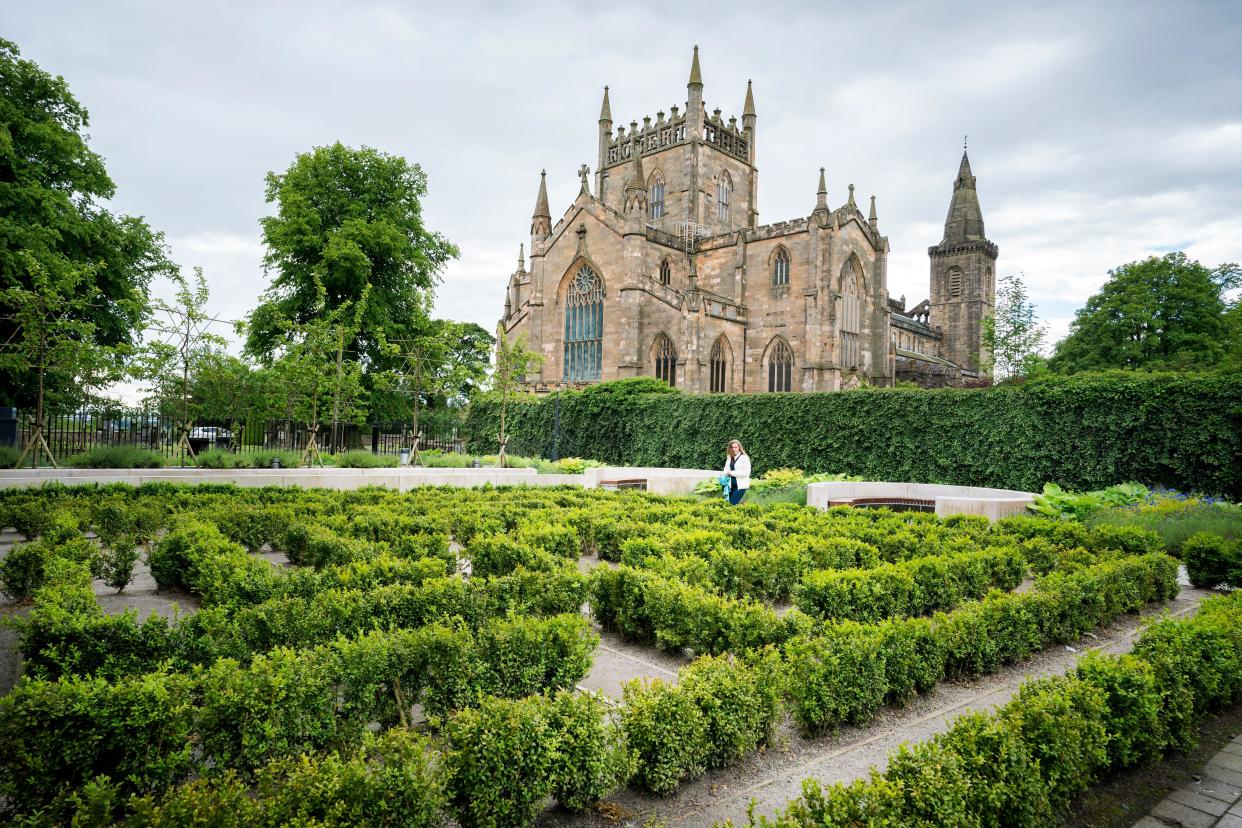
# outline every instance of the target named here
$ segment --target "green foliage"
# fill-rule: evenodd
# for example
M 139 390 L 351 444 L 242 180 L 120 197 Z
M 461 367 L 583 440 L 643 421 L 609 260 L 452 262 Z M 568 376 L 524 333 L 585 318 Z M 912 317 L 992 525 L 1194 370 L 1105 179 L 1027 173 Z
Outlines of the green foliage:
M 464 827 L 530 825 L 541 809 L 544 798 L 552 792 L 558 760 L 555 734 L 548 720 L 543 699 L 533 697 L 520 700 L 484 699 L 478 708 L 463 711 L 449 721 L 446 730 L 453 749 L 446 758 L 447 779 L 456 817 Z
M 634 758 L 626 746 L 623 732 L 612 714 L 608 713 L 606 699 L 599 693 L 578 693 L 562 692 L 554 696 L 549 707 L 550 727 L 558 737 L 551 795 L 564 807 L 573 811 L 583 811 L 598 802 L 628 780 L 635 770 Z
M 102 160 L 87 144 L 88 112 L 70 91 L 65 80 L 20 57 L 18 46 L 4 39 L 0 44 L 0 172 L 0 236 L 6 240 L 0 252 L 0 287 L 7 291 L 0 303 L 0 342 L 13 343 L 18 322 L 8 290 L 31 290 L 39 273 L 66 289 L 68 301 L 57 305 L 57 315 L 86 334 L 92 351 L 116 365 L 136 340 L 148 316 L 146 292 L 154 276 L 174 272 L 161 237 L 138 218 L 117 214 L 104 206 L 117 193 Z M 29 408 L 36 407 L 39 360 L 0 366 L 0 404 Z M 83 390 L 72 370 L 62 372 L 60 363 L 52 360 L 46 377 L 52 398 L 80 399 Z
M 249 353 L 267 356 L 283 347 L 283 331 L 288 323 L 299 325 L 310 321 L 321 306 L 318 284 L 322 289 L 329 312 L 347 303 L 358 303 L 368 291 L 364 318 L 345 348 L 374 367 L 383 365 L 383 339 L 397 339 L 426 318 L 432 292 L 445 264 L 459 254 L 455 246 L 423 225 L 422 202 L 427 193 L 427 178 L 420 166 L 370 148 L 353 149 L 338 143 L 299 154 L 284 174 L 269 173 L 266 179 L 266 200 L 276 205 L 276 215 L 262 219 L 266 266 L 275 276 L 257 309 L 251 314 L 246 346 Z
M 1054 371 L 1069 372 L 1114 369 L 1163 370 L 1207 369 L 1217 366 L 1225 356 L 1230 331 L 1226 293 L 1238 285 L 1240 271 L 1235 264 L 1223 264 L 1213 270 L 1187 258 L 1181 251 L 1126 264 L 1109 272 L 1110 279 L 1077 313 L 1067 337 L 1058 344 L 1049 365 Z
M 801 610 L 816 617 L 874 622 L 889 617 L 915 616 L 954 606 L 964 600 L 981 598 L 991 587 L 1009 591 L 1020 583 L 1026 569 L 1023 555 L 1014 547 L 996 547 L 952 556 L 920 558 L 870 569 L 837 571 L 823 570 L 810 573 L 798 589 L 798 605 Z
M 1118 484 L 1098 491 L 1088 492 L 1067 492 L 1054 483 L 1046 483 L 1041 494 L 1036 496 L 1029 508 L 1033 512 L 1049 517 L 1081 520 L 1097 511 L 1108 507 L 1123 506 L 1139 503 L 1149 496 L 1149 492 L 1146 487 L 1136 483 Z
M 221 776 L 201 778 L 185 784 L 159 799 L 149 795 L 128 802 L 126 825 L 179 826 L 194 824 L 278 826 L 293 824 L 344 825 L 405 825 L 432 828 L 441 824 L 446 800 L 438 757 L 424 736 L 397 728 L 370 739 L 355 751 L 279 760 L 262 769 L 253 785 L 230 771 Z M 80 807 L 76 815 L 79 821 L 94 823 L 89 812 Z
M 394 468 L 398 466 L 398 457 L 391 455 L 382 455 L 363 450 L 356 450 L 333 455 L 325 456 L 325 462 L 330 465 L 351 468 Z
M 885 667 L 877 631 L 866 626 L 847 623 L 825 629 L 822 634 L 812 637 L 800 636 L 789 641 L 785 646 L 788 692 L 791 696 L 793 718 L 805 734 L 814 735 L 825 733 L 842 723 L 858 723 L 869 719 L 882 702 L 887 691 Z
M 1044 361 L 1041 352 L 1047 336 L 1046 326 L 1038 321 L 1034 304 L 1029 300 L 1024 281 L 1024 274 L 1000 276 L 997 282 L 993 313 L 985 318 L 983 324 L 983 347 L 988 356 L 987 370 L 997 382 L 1028 375 L 1039 369 Z
M 1190 537 L 1182 546 L 1182 554 L 1191 584 L 1200 588 L 1210 588 L 1225 584 L 1232 586 L 1242 585 L 1242 540 L 1231 540 L 1209 533 L 1199 533 Z
M 712 747 L 708 737 L 708 720 L 691 695 L 658 679 L 647 681 L 635 679 L 624 684 L 623 692 L 622 725 L 627 743 L 637 758 L 637 766 L 633 781 L 642 788 L 657 794 L 665 794 L 674 790 L 682 781 L 694 778 L 705 772 Z
M 1107 526 L 1130 527 L 1156 533 L 1169 553 L 1181 557 L 1183 544 L 1192 536 L 1202 532 L 1234 540 L 1242 540 L 1242 505 L 1208 501 L 1197 498 L 1168 498 L 1155 498 L 1153 503 L 1124 508 L 1105 509 L 1094 513 L 1087 520 L 1088 525 L 1097 528 Z
M 1242 500 L 1242 417 L 1233 401 L 1242 397 L 1242 373 L 1140 375 L 1121 372 L 1101 375 L 1043 376 L 1015 386 L 968 390 L 875 389 L 856 394 L 734 395 L 635 394 L 568 392 L 515 402 L 508 412 L 509 449 L 522 454 L 548 456 L 555 441 L 558 451 L 618 465 L 718 468 L 727 439 L 739 437 L 751 454 L 756 476 L 772 468 L 800 468 L 813 472 L 844 468 L 867 479 L 982 486 L 1037 491 L 1049 480 L 1074 491 L 1098 489 L 1120 480 L 1197 490 Z M 496 401 L 481 397 L 473 403 L 463 429 L 471 451 L 490 443 L 498 428 Z M 556 397 L 560 397 L 559 438 L 555 437 Z M 972 439 L 946 440 L 943 435 L 965 435 Z M 679 426 L 689 421 L 697 425 L 691 433 Z
M 117 446 L 97 446 L 64 460 L 62 464 L 68 467 L 91 468 L 161 468 L 166 464 L 163 456 L 155 452 L 134 446 L 115 445 Z

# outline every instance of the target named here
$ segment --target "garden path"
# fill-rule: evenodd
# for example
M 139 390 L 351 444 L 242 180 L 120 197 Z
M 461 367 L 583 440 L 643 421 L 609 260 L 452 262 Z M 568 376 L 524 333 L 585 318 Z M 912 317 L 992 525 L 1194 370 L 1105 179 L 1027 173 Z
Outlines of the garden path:
M 1177 598 L 1093 631 L 1069 647 L 1057 647 L 986 677 L 960 682 L 942 682 L 932 694 L 917 697 L 905 708 L 884 708 L 864 727 L 845 726 L 833 736 L 811 739 L 802 738 L 787 720 L 781 725 L 773 745 L 732 767 L 710 773 L 684 785 L 668 797 L 657 797 L 626 789 L 611 796 L 598 811 L 579 815 L 553 810 L 542 815 L 541 826 L 591 826 L 640 825 L 649 820 L 671 825 L 707 826 L 726 819 L 745 825 L 748 805 L 755 799 L 757 814 L 768 814 L 800 795 L 802 780 L 813 777 L 827 783 L 846 782 L 866 776 L 871 769 L 884 770 L 888 755 L 903 743 L 924 741 L 947 728 L 960 715 L 976 711 L 988 711 L 1007 702 L 1026 680 L 1063 674 L 1073 669 L 1079 658 L 1090 649 L 1116 654 L 1130 651 L 1145 619 L 1168 612 L 1172 616 L 1190 615 L 1211 592 L 1190 587 L 1183 574 Z M 638 656 L 651 663 L 653 648 L 639 648 Z

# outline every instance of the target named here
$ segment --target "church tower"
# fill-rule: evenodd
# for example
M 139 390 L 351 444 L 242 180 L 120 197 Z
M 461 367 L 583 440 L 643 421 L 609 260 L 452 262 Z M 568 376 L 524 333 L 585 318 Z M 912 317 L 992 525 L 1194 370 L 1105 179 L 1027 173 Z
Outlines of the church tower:
M 930 263 L 929 325 L 942 334 L 942 357 L 965 369 L 980 370 L 987 357 L 982 340 L 983 320 L 993 312 L 995 300 L 995 264 L 998 254 L 998 247 L 986 238 L 976 184 L 965 149 L 954 186 L 942 241 L 929 249 Z

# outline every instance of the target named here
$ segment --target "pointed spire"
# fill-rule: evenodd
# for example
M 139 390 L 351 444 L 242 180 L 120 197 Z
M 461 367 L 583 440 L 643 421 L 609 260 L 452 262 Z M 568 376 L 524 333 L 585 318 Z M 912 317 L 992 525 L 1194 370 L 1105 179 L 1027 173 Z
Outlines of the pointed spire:
M 546 169 L 541 171 L 541 179 L 535 209 L 532 217 L 537 218 L 542 217 L 550 219 L 550 210 L 548 200 L 546 185 Z
M 525 267 L 524 243 L 520 243 L 518 263 L 518 267 L 517 269 L 519 273 L 524 273 L 526 268 Z
M 952 198 L 945 224 L 945 234 L 941 244 L 959 244 L 969 242 L 986 240 L 983 220 L 976 190 L 976 179 L 972 172 L 966 150 L 964 149 L 957 176 L 954 182 Z
M 743 117 L 755 117 L 756 115 L 753 97 L 752 84 L 751 80 L 748 79 L 747 88 L 743 112 Z
M 604 88 L 603 98 L 599 120 L 601 122 L 612 123 L 612 117 L 610 109 L 609 88 L 606 84 Z
M 694 45 L 692 64 L 689 77 L 688 86 L 703 86 L 698 53 L 698 46 Z
M 974 177 L 971 170 L 967 151 L 964 149 L 962 158 L 959 167 L 957 182 L 959 187 L 964 186 L 974 187 Z M 967 180 L 970 184 L 964 184 Z
M 876 206 L 876 199 L 875 195 L 870 195 L 870 208 L 868 222 L 873 230 L 877 229 L 878 222 Z
M 540 186 L 534 211 L 532 216 L 531 231 L 532 237 L 545 238 L 551 234 L 551 226 L 546 185 L 546 170 L 542 170 Z
M 825 168 L 821 167 L 819 171 L 819 180 L 816 204 L 814 212 L 817 213 L 828 211 Z

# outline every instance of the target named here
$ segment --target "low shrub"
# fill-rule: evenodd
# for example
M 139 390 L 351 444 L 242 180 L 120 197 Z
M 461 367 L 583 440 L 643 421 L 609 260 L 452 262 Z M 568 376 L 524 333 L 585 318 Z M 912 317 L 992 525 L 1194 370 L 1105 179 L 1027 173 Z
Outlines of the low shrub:
M 21 452 L 18 448 L 11 446 L 4 445 L 0 447 L 0 468 L 13 468 L 21 456 Z
M 1182 545 L 1181 552 L 1191 584 L 1199 588 L 1210 588 L 1225 584 L 1232 586 L 1242 585 L 1242 540 L 1231 540 L 1221 536 L 1201 531 L 1187 539 Z
M 439 757 L 425 737 L 403 729 L 393 729 L 377 736 L 367 736 L 360 748 L 343 754 L 337 752 L 277 761 L 261 769 L 255 782 L 246 781 L 230 770 L 221 776 L 200 778 L 180 786 L 159 799 L 150 795 L 136 798 L 122 805 L 117 786 L 109 785 L 112 801 L 102 810 L 79 806 L 74 824 L 104 824 L 116 821 L 126 825 L 176 826 L 199 824 L 276 826 L 306 824 L 441 826 L 446 802 Z
M 553 790 L 555 771 L 558 765 L 557 742 L 542 697 L 517 700 L 485 698 L 477 708 L 462 711 L 448 721 L 445 730 L 452 748 L 445 758 L 446 781 L 456 819 L 463 827 L 531 825 L 543 806 L 543 801 Z
M 255 468 L 271 468 L 274 461 L 278 461 L 281 468 L 297 468 L 302 466 L 304 457 L 302 452 L 294 450 L 266 449 L 247 454 L 251 465 Z
M 625 683 L 623 690 L 622 725 L 627 744 L 638 759 L 633 780 L 639 787 L 657 794 L 666 794 L 676 789 L 682 781 L 694 778 L 705 772 L 711 751 L 708 735 L 708 721 L 691 695 L 658 679 L 635 679 Z
M 134 446 L 117 445 L 119 446 L 98 446 L 65 459 L 63 465 L 67 467 L 90 468 L 162 468 L 165 464 L 165 459 L 161 454 Z
M 47 534 L 38 540 L 14 545 L 0 564 L 0 590 L 11 599 L 20 600 L 32 597 L 47 581 L 47 572 L 53 561 L 61 559 L 77 562 L 88 566 L 95 561 L 97 551 L 95 545 L 81 536 L 59 541 L 54 534 Z
M 1020 583 L 1026 568 L 1024 556 L 1016 547 L 994 547 L 958 555 L 919 558 L 864 570 L 824 571 L 812 572 L 804 579 L 797 592 L 797 602 L 801 610 L 816 617 L 876 622 L 885 618 L 924 615 L 935 610 L 949 608 L 967 599 L 979 598 L 991 587 L 1009 591 Z
M 630 778 L 635 768 L 635 760 L 625 741 L 624 734 L 615 716 L 607 710 L 607 702 L 600 693 L 582 693 L 562 692 L 553 696 L 548 709 L 550 728 L 558 740 L 553 770 L 552 796 L 564 807 L 572 811 L 583 811 L 601 800 Z
M 201 451 L 196 454 L 194 459 L 196 464 L 199 468 L 214 469 L 227 469 L 250 468 L 254 466 L 252 455 L 235 452 L 221 448 L 214 448 Z
M 867 720 L 882 703 L 888 689 L 880 637 L 874 628 L 850 622 L 826 628 L 820 636 L 799 636 L 786 643 L 784 649 L 787 694 L 792 698 L 792 717 L 806 735 L 821 735 L 842 723 L 857 723 Z
M 399 464 L 399 456 L 378 454 L 363 450 L 354 450 L 326 456 L 324 461 L 331 465 L 346 468 L 396 468 Z

